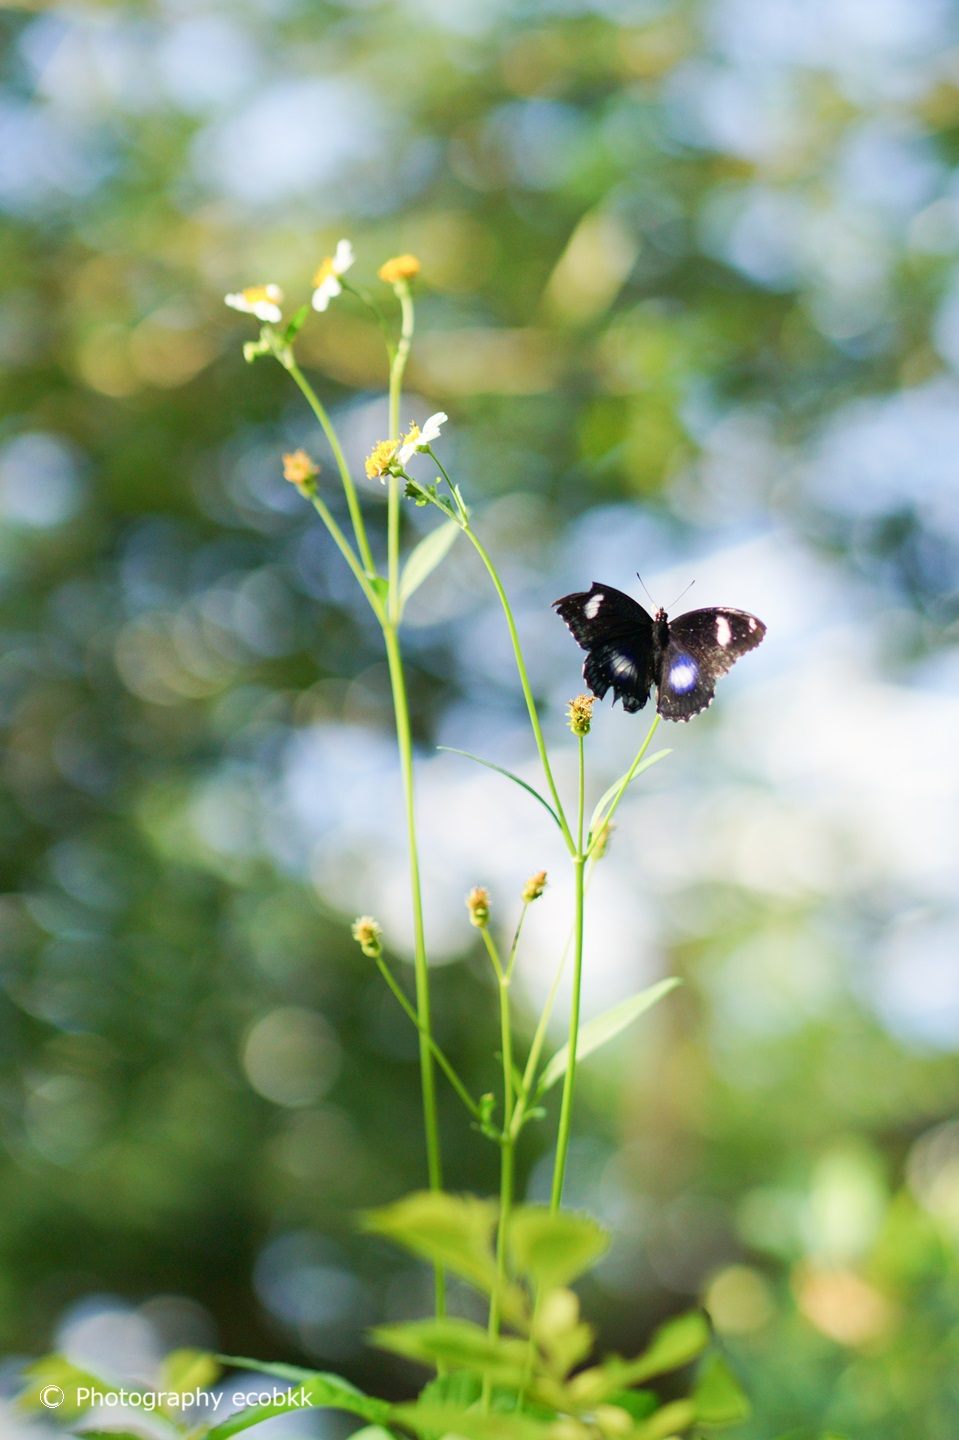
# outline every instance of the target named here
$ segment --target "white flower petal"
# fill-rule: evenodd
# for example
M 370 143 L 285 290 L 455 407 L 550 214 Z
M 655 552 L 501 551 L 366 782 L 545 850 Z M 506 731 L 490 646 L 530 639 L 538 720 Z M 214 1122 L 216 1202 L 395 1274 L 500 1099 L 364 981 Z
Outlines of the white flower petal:
M 339 295 L 343 289 L 335 275 L 328 275 L 315 290 L 312 297 L 312 305 L 315 310 L 322 312 L 326 310 L 331 299 Z
M 437 412 L 426 420 L 422 428 L 418 443 L 421 448 L 440 436 L 442 425 L 448 421 L 448 415 L 444 412 Z
M 355 258 L 352 245 L 348 239 L 340 239 L 337 244 L 332 263 L 334 272 L 338 276 L 343 274 L 352 267 Z

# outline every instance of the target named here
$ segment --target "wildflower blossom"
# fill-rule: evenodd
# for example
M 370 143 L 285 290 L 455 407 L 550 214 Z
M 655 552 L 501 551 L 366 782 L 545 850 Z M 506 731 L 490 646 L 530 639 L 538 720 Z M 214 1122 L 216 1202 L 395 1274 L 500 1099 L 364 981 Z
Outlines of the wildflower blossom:
M 417 256 L 406 253 L 387 260 L 380 267 L 378 271 L 379 278 L 385 282 L 393 285 L 411 280 L 420 273 L 421 266 Z
M 484 928 L 488 925 L 490 916 L 490 902 L 489 891 L 485 887 L 475 886 L 469 893 L 465 901 L 469 914 L 471 923 L 478 928 Z
M 343 289 L 339 279 L 354 264 L 354 255 L 351 243 L 345 239 L 341 239 L 338 243 L 333 257 L 324 257 L 313 278 L 314 292 L 312 298 L 312 305 L 315 310 L 322 312 L 326 310 L 331 299 L 340 294 Z
M 401 465 L 405 466 L 416 452 L 425 450 L 440 434 L 442 426 L 448 421 L 446 412 L 436 412 L 425 421 L 422 429 L 413 422 L 405 435 L 399 447 L 397 457 Z
M 363 954 L 369 958 L 378 959 L 382 953 L 382 929 L 376 920 L 369 916 L 361 916 L 354 921 L 351 930 L 352 935 L 360 947 Z
M 591 725 L 591 718 L 595 697 L 587 694 L 581 694 L 570 701 L 567 712 L 570 730 L 575 736 L 582 737 L 589 733 Z
M 400 442 L 395 439 L 389 439 L 378 442 L 368 456 L 365 462 L 366 475 L 370 479 L 378 478 L 382 481 L 389 472 L 397 456 L 397 452 Z
M 261 321 L 267 323 L 278 323 L 282 318 L 281 306 L 283 299 L 283 293 L 280 287 L 272 283 L 248 287 L 238 292 L 228 294 L 224 297 L 226 305 L 240 312 L 252 314 Z

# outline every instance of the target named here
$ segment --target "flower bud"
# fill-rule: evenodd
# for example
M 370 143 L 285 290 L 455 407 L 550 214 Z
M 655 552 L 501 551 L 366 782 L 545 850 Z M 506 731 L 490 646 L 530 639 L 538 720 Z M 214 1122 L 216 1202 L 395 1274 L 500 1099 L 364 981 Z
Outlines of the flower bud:
M 613 833 L 617 826 L 605 818 L 597 828 L 590 854 L 592 860 L 597 861 L 603 858 L 607 852 Z
M 353 938 L 359 945 L 363 954 L 367 957 L 373 959 L 379 959 L 382 954 L 382 929 L 376 920 L 369 916 L 361 916 L 354 921 L 351 930 Z
M 568 711 L 569 728 L 574 735 L 582 737 L 589 733 L 591 726 L 591 718 L 595 697 L 588 694 L 580 694 L 569 702 Z
M 284 479 L 295 486 L 304 494 L 314 494 L 316 487 L 315 482 L 320 468 L 306 451 L 301 448 L 293 452 L 283 454 L 283 471 Z
M 542 896 L 547 884 L 547 875 L 546 871 L 540 871 L 531 876 L 527 881 L 522 892 L 522 900 L 527 904 L 531 903 Z
M 489 922 L 490 914 L 490 902 L 489 891 L 485 887 L 475 886 L 469 893 L 465 902 L 468 910 L 471 923 L 478 928 L 486 928 Z

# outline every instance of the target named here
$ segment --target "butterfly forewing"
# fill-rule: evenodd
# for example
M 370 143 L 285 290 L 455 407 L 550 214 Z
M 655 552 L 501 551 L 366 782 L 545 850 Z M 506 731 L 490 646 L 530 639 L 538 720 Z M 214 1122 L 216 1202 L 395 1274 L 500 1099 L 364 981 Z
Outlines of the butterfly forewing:
M 611 688 L 628 712 L 636 712 L 646 704 L 654 677 L 653 621 L 647 612 L 631 597 L 613 587 L 600 585 L 594 582 L 588 592 L 574 592 L 553 603 L 580 646 L 588 652 L 583 672 L 587 686 L 601 700 Z

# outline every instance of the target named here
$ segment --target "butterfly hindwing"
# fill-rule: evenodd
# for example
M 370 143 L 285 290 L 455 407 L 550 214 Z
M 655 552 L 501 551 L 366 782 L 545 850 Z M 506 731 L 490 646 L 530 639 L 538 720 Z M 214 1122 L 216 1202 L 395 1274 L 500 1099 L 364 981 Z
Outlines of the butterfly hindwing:
M 611 688 L 628 712 L 638 711 L 646 704 L 654 677 L 653 621 L 644 608 L 624 592 L 594 582 L 588 592 L 574 592 L 553 603 L 580 646 L 588 652 L 583 673 L 587 686 L 601 700 Z
M 658 712 L 668 720 L 687 720 L 709 706 L 714 694 L 716 681 L 744 654 L 758 645 L 765 635 L 765 625 L 754 616 L 742 611 L 723 607 L 713 607 L 689 612 L 668 623 L 668 644 L 660 653 L 657 666 Z

